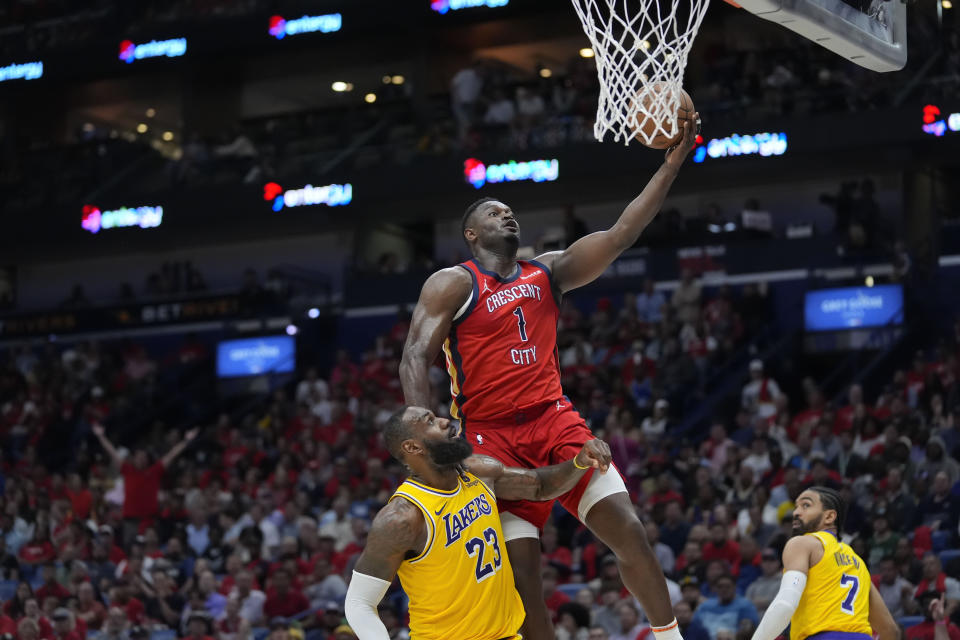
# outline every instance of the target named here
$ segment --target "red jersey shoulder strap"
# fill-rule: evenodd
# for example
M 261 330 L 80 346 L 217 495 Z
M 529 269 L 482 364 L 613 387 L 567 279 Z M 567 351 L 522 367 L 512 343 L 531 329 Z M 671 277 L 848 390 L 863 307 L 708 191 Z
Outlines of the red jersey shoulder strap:
M 552 273 L 551 269 L 541 262 L 533 259 L 525 261 L 520 261 L 521 264 L 529 265 L 533 267 L 542 269 L 548 278 L 552 278 Z
M 559 309 L 562 298 L 562 294 L 555 286 L 552 276 L 552 270 L 545 264 L 537 260 L 532 259 L 527 261 L 522 261 L 522 264 L 526 264 L 529 269 L 538 268 L 544 272 L 550 287 L 550 291 L 553 299 Z

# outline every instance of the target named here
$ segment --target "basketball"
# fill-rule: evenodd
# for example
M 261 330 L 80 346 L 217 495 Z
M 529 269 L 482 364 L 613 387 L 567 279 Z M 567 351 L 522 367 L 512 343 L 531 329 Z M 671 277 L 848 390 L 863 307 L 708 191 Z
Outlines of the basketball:
M 636 95 L 635 101 L 639 101 L 640 107 L 636 117 L 639 125 L 635 132 L 636 139 L 646 146 L 655 149 L 666 149 L 676 144 L 681 140 L 683 135 L 682 123 L 684 119 L 692 121 L 695 111 L 694 104 L 689 94 L 681 88 L 679 92 L 680 103 L 677 113 L 671 118 L 666 116 L 662 120 L 646 114 L 660 112 L 656 102 L 668 102 L 672 97 L 672 89 L 661 83 L 650 83 Z M 676 135 L 670 137 L 669 132 L 676 130 Z M 630 104 L 632 110 L 635 102 Z M 676 128 L 672 129 L 675 121 Z

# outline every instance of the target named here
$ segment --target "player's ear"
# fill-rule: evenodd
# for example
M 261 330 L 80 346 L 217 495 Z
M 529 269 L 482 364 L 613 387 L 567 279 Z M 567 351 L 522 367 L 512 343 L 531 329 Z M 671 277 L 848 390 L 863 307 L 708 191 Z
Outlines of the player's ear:
M 423 452 L 423 447 L 413 439 L 409 439 L 401 442 L 400 448 L 404 455 L 415 455 L 419 454 Z
M 824 524 L 832 526 L 836 526 L 836 523 L 838 514 L 836 510 L 832 509 L 829 509 L 825 511 L 823 516 Z
M 472 243 L 477 239 L 477 235 L 473 228 L 469 227 L 465 229 L 463 234 L 465 239 L 468 243 Z

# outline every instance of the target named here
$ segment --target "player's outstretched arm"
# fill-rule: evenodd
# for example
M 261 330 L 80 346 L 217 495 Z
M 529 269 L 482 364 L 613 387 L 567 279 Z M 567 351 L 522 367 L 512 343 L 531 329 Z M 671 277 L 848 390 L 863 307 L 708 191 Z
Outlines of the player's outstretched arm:
M 871 584 L 869 598 L 869 612 L 868 619 L 871 627 L 876 634 L 878 634 L 879 640 L 899 640 L 900 636 L 900 631 L 897 624 L 882 598 L 882 597 L 875 585 Z
M 563 463 L 534 469 L 507 467 L 495 459 L 480 455 L 471 456 L 466 462 L 466 468 L 490 485 L 497 498 L 513 500 L 550 500 L 562 495 L 573 489 L 587 470 L 593 468 L 605 473 L 609 468 L 612 459 L 609 447 L 603 440 L 595 439 L 587 442 L 574 458 Z
M 784 572 L 779 590 L 775 598 L 768 608 L 753 635 L 751 640 L 773 640 L 779 636 L 790 622 L 803 594 L 813 554 L 822 548 L 820 541 L 813 536 L 798 536 L 788 540 L 783 552 L 783 562 Z
M 598 278 L 617 257 L 636 242 L 641 233 L 661 209 L 664 200 L 685 158 L 694 145 L 697 133 L 696 126 L 699 116 L 695 113 L 694 122 L 683 121 L 684 136 L 681 141 L 667 152 L 666 160 L 635 199 L 628 204 L 617 221 L 610 229 L 590 234 L 576 241 L 564 251 L 544 255 L 537 259 L 551 267 L 554 284 L 562 293 L 582 286 Z
M 472 289 L 472 281 L 468 272 L 459 266 L 441 270 L 430 276 L 423 286 L 419 300 L 413 314 L 399 369 L 400 377 L 406 404 L 429 408 L 433 407 L 428 371 L 430 366 L 436 358 L 449 332 L 453 318 L 457 311 L 466 301 Z
M 369 532 L 366 546 L 355 566 L 345 599 L 345 613 L 350 625 L 360 640 L 389 640 L 389 635 L 377 612 L 377 606 L 385 594 L 405 557 L 408 552 L 419 552 L 425 543 L 426 531 L 424 516 L 416 507 L 404 499 L 398 498 L 388 503 L 376 516 Z

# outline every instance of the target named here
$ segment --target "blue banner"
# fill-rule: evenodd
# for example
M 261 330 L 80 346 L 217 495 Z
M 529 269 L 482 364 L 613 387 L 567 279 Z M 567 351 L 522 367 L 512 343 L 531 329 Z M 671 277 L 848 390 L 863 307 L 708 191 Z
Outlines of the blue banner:
M 901 325 L 903 321 L 903 290 L 901 285 L 882 285 L 871 287 L 852 287 L 811 291 L 806 294 L 805 303 L 805 327 L 807 331 L 824 331 Z
M 218 344 L 217 353 L 217 373 L 219 377 L 234 377 L 258 375 L 269 373 L 284 373 L 293 372 L 295 365 L 295 339 L 289 336 L 266 336 L 257 338 L 224 341 Z

